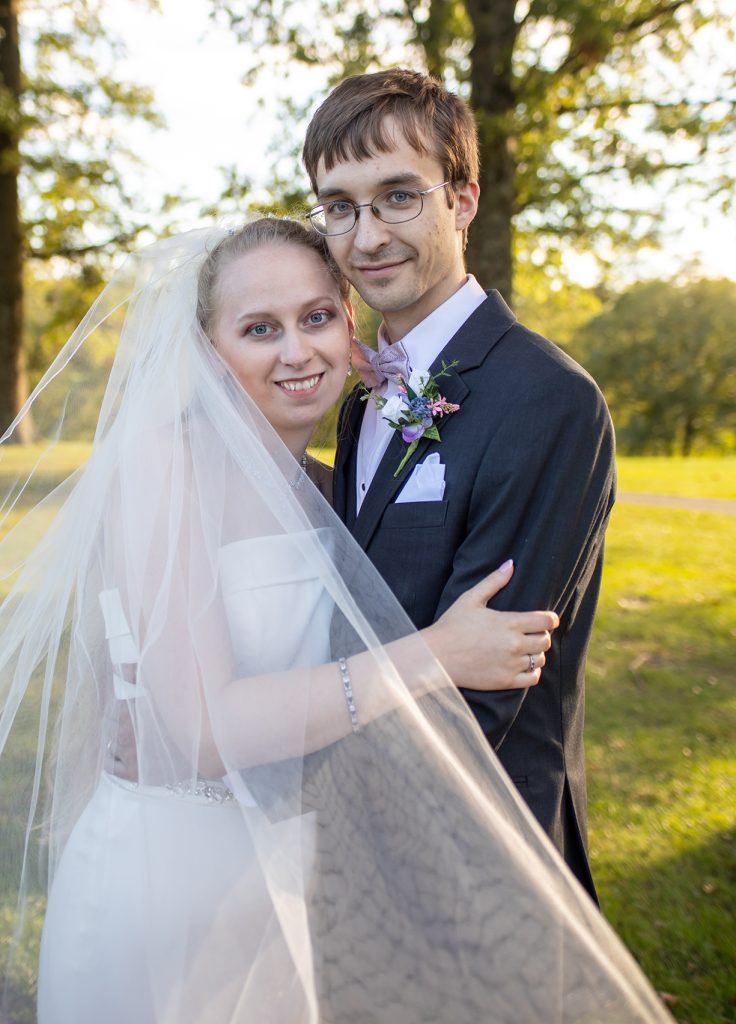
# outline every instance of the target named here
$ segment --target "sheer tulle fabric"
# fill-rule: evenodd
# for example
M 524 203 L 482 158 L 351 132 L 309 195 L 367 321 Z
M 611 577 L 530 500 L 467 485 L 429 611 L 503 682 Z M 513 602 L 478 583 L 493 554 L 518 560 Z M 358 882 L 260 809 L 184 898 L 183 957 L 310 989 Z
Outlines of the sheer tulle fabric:
M 6 595 L 0 611 L 0 785 L 4 1018 L 45 1024 L 245 1024 L 369 1024 L 665 1021 L 667 1016 L 637 968 L 558 858 L 509 784 L 461 699 L 377 574 L 198 330 L 195 315 L 197 270 L 218 232 L 200 232 L 164 241 L 127 260 L 38 386 L 26 410 L 40 438 L 37 466 L 8 488 L 0 563 Z M 354 689 L 361 730 L 354 734 L 335 660 L 359 654 L 371 661 L 370 682 Z M 54 469 L 66 447 L 58 442 L 92 442 L 85 465 L 68 477 Z M 5 480 L 12 476 L 14 424 L 3 440 Z M 121 773 L 114 757 L 127 749 L 136 771 Z

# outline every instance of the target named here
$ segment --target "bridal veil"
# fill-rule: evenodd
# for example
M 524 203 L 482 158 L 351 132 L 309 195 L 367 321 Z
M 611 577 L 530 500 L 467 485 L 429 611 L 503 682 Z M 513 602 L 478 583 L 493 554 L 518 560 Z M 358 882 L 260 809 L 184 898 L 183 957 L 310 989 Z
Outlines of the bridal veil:
M 633 961 L 553 850 L 489 750 L 469 711 L 375 570 L 203 336 L 196 317 L 197 272 L 222 231 L 200 231 L 164 240 L 126 260 L 40 382 L 0 445 L 4 486 L 0 624 L 0 946 L 4 959 L 3 1021 L 35 1020 L 38 938 L 49 894 L 62 901 L 74 890 L 74 905 L 49 915 L 44 940 L 67 966 L 49 983 L 93 989 L 103 970 L 113 976 L 104 1020 L 154 1024 L 379 1024 L 627 1024 L 670 1019 Z M 359 654 L 371 660 L 370 685 L 354 691 L 351 716 L 337 661 Z M 32 469 L 20 471 L 15 431 L 29 417 L 37 438 Z M 83 833 L 88 858 L 72 869 L 69 849 Z M 63 466 L 72 445 L 85 455 L 80 469 Z M 48 1020 L 64 1020 L 58 1007 L 42 1010 Z M 85 975 L 87 955 L 102 963 Z

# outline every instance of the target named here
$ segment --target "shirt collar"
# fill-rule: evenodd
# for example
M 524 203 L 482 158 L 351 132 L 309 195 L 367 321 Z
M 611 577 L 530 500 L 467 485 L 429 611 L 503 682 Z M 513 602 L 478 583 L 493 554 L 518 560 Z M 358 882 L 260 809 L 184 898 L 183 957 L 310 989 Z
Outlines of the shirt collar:
M 434 310 L 400 340 L 406 352 L 412 368 L 426 369 L 430 367 L 445 346 L 461 326 L 488 296 L 473 275 L 468 275 L 465 283 L 443 303 Z M 378 351 L 382 351 L 391 344 L 386 334 L 385 326 L 382 322 L 378 332 Z

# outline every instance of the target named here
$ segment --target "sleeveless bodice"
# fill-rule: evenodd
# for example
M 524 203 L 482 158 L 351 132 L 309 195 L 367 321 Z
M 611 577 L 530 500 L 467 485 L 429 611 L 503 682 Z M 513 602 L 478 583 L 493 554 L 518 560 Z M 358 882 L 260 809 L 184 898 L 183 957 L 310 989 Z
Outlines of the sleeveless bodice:
M 237 541 L 219 549 L 220 587 L 237 674 L 243 676 L 317 665 L 330 661 L 330 625 L 334 603 L 324 585 L 325 567 L 329 566 L 323 551 L 331 541 L 331 530 L 326 528 L 295 534 L 266 536 Z

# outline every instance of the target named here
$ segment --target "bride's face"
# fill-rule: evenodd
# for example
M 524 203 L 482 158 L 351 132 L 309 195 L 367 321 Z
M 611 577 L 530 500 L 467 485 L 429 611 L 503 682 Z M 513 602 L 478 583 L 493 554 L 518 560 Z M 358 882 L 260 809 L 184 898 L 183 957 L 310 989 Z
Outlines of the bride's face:
M 218 305 L 212 337 L 219 353 L 231 367 L 239 381 L 287 445 L 295 451 L 303 447 L 320 417 L 339 399 L 348 369 L 352 324 L 333 277 L 317 253 L 292 243 L 271 243 L 239 257 L 225 268 L 218 285 Z

